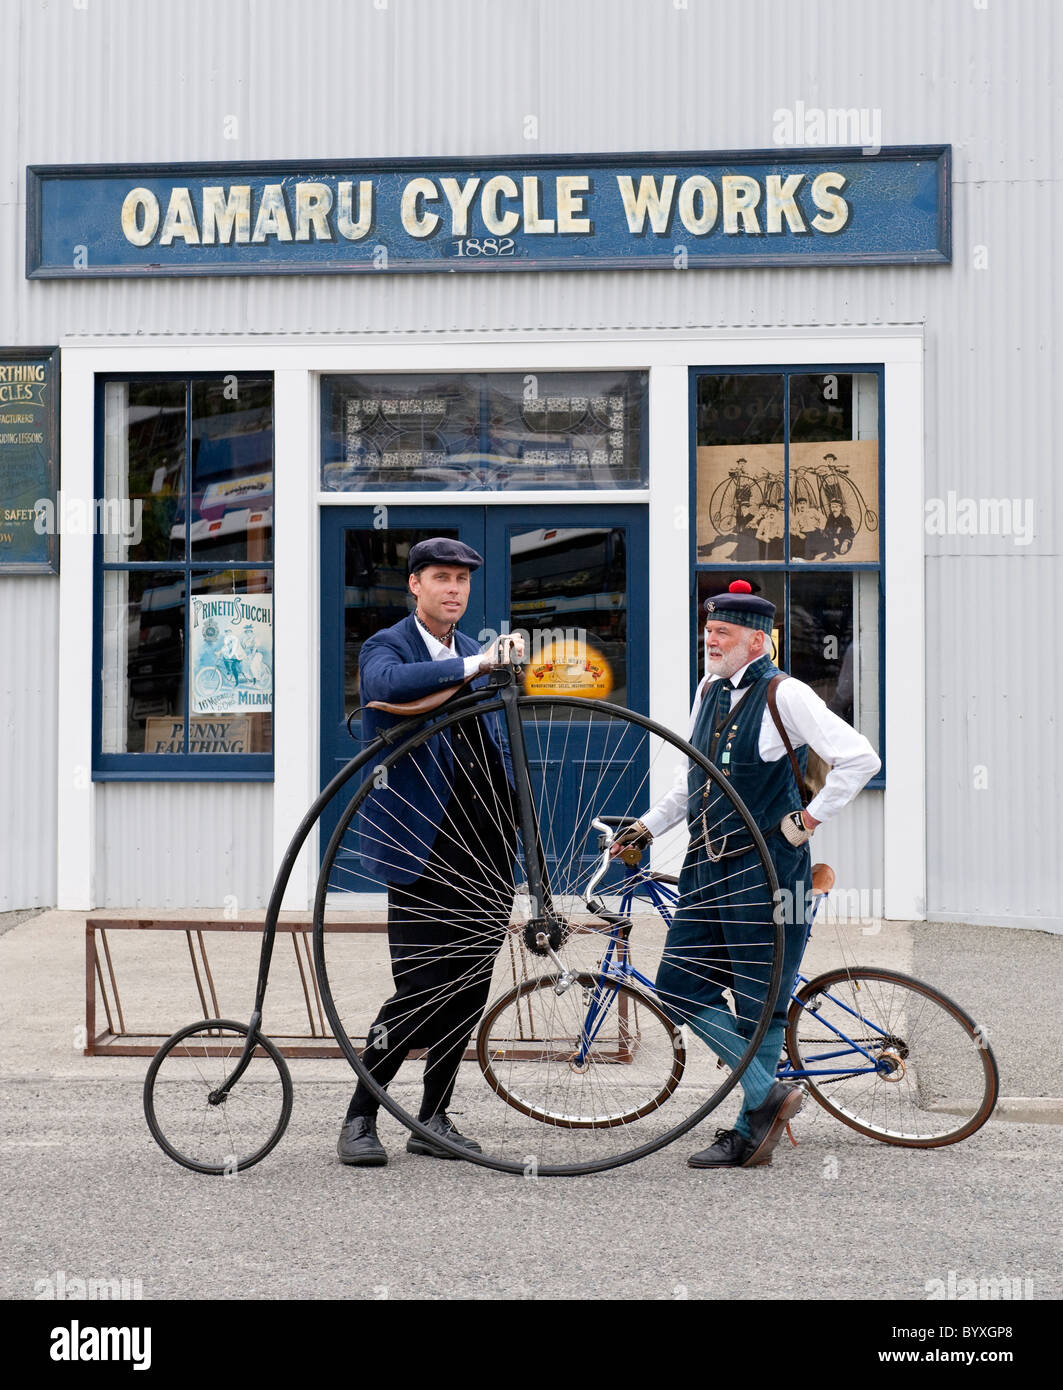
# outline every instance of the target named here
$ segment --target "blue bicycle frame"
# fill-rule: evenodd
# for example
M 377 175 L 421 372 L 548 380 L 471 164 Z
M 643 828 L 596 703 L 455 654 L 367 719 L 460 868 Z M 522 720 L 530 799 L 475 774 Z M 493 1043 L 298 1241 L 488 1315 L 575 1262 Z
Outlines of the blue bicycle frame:
M 679 896 L 671 887 L 640 868 L 627 868 L 621 889 L 618 921 L 613 923 L 609 936 L 609 943 L 599 969 L 601 978 L 591 997 L 576 1060 L 578 1065 L 585 1062 L 621 985 L 633 981 L 654 994 L 655 984 L 632 965 L 628 955 L 627 933 L 631 925 L 630 913 L 636 895 L 648 898 L 667 926 L 671 925 L 673 908 Z M 807 1056 L 806 1063 L 819 1064 L 860 1055 L 868 1064 L 850 1067 L 810 1065 L 795 1070 L 789 1059 L 779 1061 L 776 1072 L 776 1080 L 791 1081 L 813 1076 L 846 1077 L 879 1073 L 889 1074 L 890 1068 L 885 1061 L 876 1059 L 867 1049 L 827 1020 L 819 1019 L 820 1023 L 834 1033 L 843 1046 L 837 1050 Z M 851 1008 L 835 995 L 830 995 L 831 1000 L 862 1025 L 876 1031 L 881 1039 L 887 1035 L 885 1031 Z M 797 974 L 791 998 L 801 1009 L 810 1008 L 798 995 L 798 986 L 808 983 L 809 977 Z M 825 894 L 820 894 L 814 899 L 812 913 L 813 921 Z

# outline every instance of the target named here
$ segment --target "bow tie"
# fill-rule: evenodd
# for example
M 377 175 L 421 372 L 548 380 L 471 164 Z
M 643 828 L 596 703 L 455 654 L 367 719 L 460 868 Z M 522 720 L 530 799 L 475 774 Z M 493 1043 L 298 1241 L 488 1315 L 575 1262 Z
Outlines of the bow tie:
M 771 667 L 770 659 L 766 657 L 761 657 L 749 663 L 736 688 L 729 677 L 721 682 L 722 688 L 719 695 L 718 712 L 721 717 L 727 715 L 730 711 L 734 690 L 739 689 L 744 689 L 756 683 Z

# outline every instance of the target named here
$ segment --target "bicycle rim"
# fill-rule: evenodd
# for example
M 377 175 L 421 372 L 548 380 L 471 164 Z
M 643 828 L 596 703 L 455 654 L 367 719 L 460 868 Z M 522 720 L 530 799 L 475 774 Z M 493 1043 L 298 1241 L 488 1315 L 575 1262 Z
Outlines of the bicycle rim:
M 996 1062 L 981 1030 L 959 1005 L 927 984 L 893 971 L 869 967 L 851 967 L 828 972 L 802 986 L 790 1008 L 786 1038 L 787 1050 L 795 1069 L 835 1073 L 805 1077 L 812 1095 L 825 1110 L 861 1134 L 895 1146 L 928 1148 L 948 1145 L 970 1136 L 990 1118 L 999 1087 Z M 844 1076 L 845 1069 L 861 1069 L 861 1074 Z
M 636 1085 L 608 1079 L 607 1073 L 634 1077 L 640 1063 L 617 1059 L 615 1042 L 627 1025 L 609 1009 L 588 1071 L 559 1066 L 557 1037 L 542 1038 L 512 1013 L 525 1093 L 533 1072 L 536 1104 L 521 1110 L 492 1089 L 475 1063 L 478 1025 L 503 997 L 523 988 L 540 1001 L 548 998 L 540 982 L 557 973 L 555 964 L 527 947 L 526 863 L 485 725 L 506 745 L 501 699 L 492 696 L 467 711 L 445 712 L 381 759 L 352 797 L 324 855 L 314 908 L 314 948 L 323 1001 L 339 1044 L 369 1093 L 411 1130 L 429 1137 L 418 1121 L 426 1079 L 439 1094 L 448 1048 L 462 1057 L 448 1113 L 483 1149 L 478 1155 L 450 1145 L 453 1154 L 502 1171 L 546 1176 L 601 1171 L 652 1153 L 699 1123 L 731 1092 L 764 1034 L 781 974 L 782 928 L 774 919 L 776 879 L 764 841 L 725 779 L 686 743 L 647 719 L 603 702 L 557 697 L 518 698 L 538 836 L 554 912 L 565 928 L 559 954 L 566 971 L 596 977 L 611 941 L 604 922 L 588 912 L 582 893 L 600 857 L 595 816 L 638 816 L 673 785 L 684 758 L 695 760 L 723 790 L 746 835 L 747 852 L 714 868 L 713 887 L 684 892 L 678 902 L 689 939 L 682 948 L 668 943 L 665 921 L 641 893 L 631 905 L 630 962 L 651 983 L 667 962 L 672 986 L 664 1003 L 672 1024 L 742 1015 L 743 1035 L 722 1070 L 710 1049 L 688 1033 L 683 1077 L 655 1104 L 617 1104 L 608 1114 L 638 1113 L 611 1125 L 558 1125 L 526 1111 L 569 1113 L 575 1092 L 603 1096 Z M 485 792 L 476 822 L 454 810 L 444 777 L 461 742 Z M 689 852 L 685 823 L 653 845 L 653 870 L 678 875 Z M 412 846 L 421 859 L 419 876 L 391 891 L 391 932 L 381 869 L 410 868 Z M 620 908 L 620 865 L 597 892 L 611 911 Z M 720 943 L 718 923 L 742 918 L 741 942 Z M 657 1054 L 671 1037 L 666 1018 L 646 1034 Z M 438 832 L 417 810 L 434 795 Z M 495 1037 L 492 1057 L 499 1076 L 510 1062 Z M 661 1091 L 671 1073 L 654 1061 Z M 373 1078 L 387 1075 L 386 1091 Z
M 242 1023 L 213 1019 L 190 1024 L 172 1035 L 153 1057 L 144 1082 L 145 1115 L 153 1137 L 168 1156 L 184 1166 L 203 1174 L 230 1175 L 255 1165 L 273 1149 L 287 1128 L 292 1106 L 292 1084 L 286 1063 L 274 1044 L 261 1034 L 247 1069 L 220 1103 L 211 1103 L 226 1080 L 232 1075 L 243 1053 L 248 1029 Z

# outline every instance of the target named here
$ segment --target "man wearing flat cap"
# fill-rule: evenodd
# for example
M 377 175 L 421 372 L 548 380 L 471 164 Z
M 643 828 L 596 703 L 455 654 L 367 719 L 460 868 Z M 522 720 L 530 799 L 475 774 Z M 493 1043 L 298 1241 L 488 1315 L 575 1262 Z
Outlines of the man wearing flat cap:
M 412 1048 L 426 1049 L 423 1098 L 418 1118 L 432 1130 L 477 1153 L 480 1146 L 457 1130 L 447 1113 L 462 1055 L 486 1004 L 494 960 L 508 925 L 513 897 L 514 820 L 510 796 L 511 770 L 497 715 L 474 716 L 433 737 L 391 769 L 385 785 L 373 789 L 359 816 L 359 851 L 365 872 L 388 883 L 388 941 L 396 992 L 383 1004 L 368 1034 L 362 1057 L 378 1085 L 386 1089 Z M 471 572 L 483 563 L 480 554 L 458 540 L 436 537 L 410 547 L 408 588 L 416 601 L 415 612 L 365 641 L 359 657 L 364 739 L 368 742 L 404 717 L 370 707 L 373 701 L 400 706 L 466 682 L 475 690 L 495 661 L 456 627 L 469 602 Z M 340 1160 L 352 1166 L 384 1166 L 388 1157 L 376 1134 L 377 1098 L 359 1081 L 337 1144 Z M 441 1146 L 411 1135 L 406 1150 L 441 1159 L 455 1156 Z
M 766 839 L 785 904 L 782 978 L 769 1028 L 741 1079 L 744 1100 L 734 1129 L 717 1131 L 716 1142 L 687 1161 L 698 1168 L 767 1166 L 784 1127 L 801 1107 L 805 1088 L 775 1081 L 789 1000 L 809 932 L 804 909 L 811 878 L 810 836 L 817 826 L 841 811 L 881 765 L 869 742 L 831 711 L 810 687 L 777 671 L 769 655 L 775 608 L 741 579 L 706 601 L 705 649 L 707 673 L 693 704 L 687 740 L 722 772 L 738 794 Z M 772 913 L 759 857 L 725 795 L 700 768 L 688 766 L 677 777 L 674 789 L 618 838 L 615 854 L 625 841 L 643 846 L 687 817 L 691 839 L 679 881 L 680 902 L 670 927 L 656 981 L 657 993 L 676 1022 L 688 1025 L 727 1064 L 733 1065 L 745 1051 L 766 1000 L 770 976 L 765 926 Z M 832 767 L 822 788 L 803 808 L 802 786 L 808 747 Z M 730 989 L 735 1011 L 727 1006 L 723 989 Z

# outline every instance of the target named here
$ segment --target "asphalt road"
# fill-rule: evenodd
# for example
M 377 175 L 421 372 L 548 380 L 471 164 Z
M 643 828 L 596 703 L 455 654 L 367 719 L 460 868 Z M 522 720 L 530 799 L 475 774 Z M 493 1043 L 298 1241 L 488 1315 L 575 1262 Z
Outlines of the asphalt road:
M 296 1079 L 295 1109 L 288 1133 L 273 1154 L 253 1169 L 224 1179 L 198 1176 L 174 1164 L 155 1146 L 143 1121 L 140 1084 L 132 1075 L 116 1080 L 12 1080 L 1 1082 L 4 1226 L 0 1297 L 37 1298 L 59 1279 L 139 1280 L 143 1298 L 566 1299 L 572 1298 L 687 1299 L 816 1298 L 926 1300 L 937 1279 L 1020 1280 L 1008 1288 L 1042 1301 L 1061 1296 L 1056 1232 L 1061 1193 L 1061 1127 L 992 1122 L 969 1141 L 936 1152 L 892 1149 L 851 1132 L 809 1104 L 797 1123 L 798 1149 L 783 1142 L 771 1168 L 711 1173 L 687 1169 L 686 1153 L 712 1140 L 712 1120 L 675 1145 L 633 1165 L 591 1177 L 531 1180 L 404 1153 L 405 1132 L 388 1116 L 380 1126 L 392 1160 L 385 1170 L 346 1169 L 335 1160 L 334 1142 L 350 1087 L 346 1083 Z

